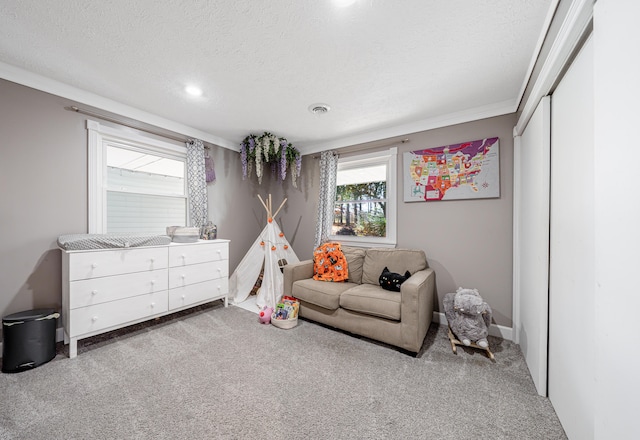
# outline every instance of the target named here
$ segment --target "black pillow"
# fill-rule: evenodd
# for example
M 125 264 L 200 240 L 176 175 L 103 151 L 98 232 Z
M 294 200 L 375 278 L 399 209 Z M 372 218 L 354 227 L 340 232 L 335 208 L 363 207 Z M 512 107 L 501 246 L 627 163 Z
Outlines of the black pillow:
M 399 292 L 401 284 L 408 279 L 412 274 L 407 270 L 403 276 L 397 273 L 390 272 L 386 266 L 382 272 L 379 278 L 379 284 L 382 288 L 386 290 Z

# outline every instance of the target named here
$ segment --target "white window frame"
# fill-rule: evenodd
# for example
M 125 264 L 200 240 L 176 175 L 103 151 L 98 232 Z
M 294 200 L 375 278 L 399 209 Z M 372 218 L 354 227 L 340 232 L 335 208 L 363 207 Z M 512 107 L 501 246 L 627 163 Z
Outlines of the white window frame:
M 372 153 L 361 154 L 338 159 L 338 170 L 342 167 L 354 168 L 376 164 L 385 164 L 387 168 L 387 175 L 386 180 L 387 186 L 386 237 L 362 237 L 339 235 L 330 235 L 330 239 L 346 245 L 362 247 L 395 247 L 397 243 L 396 229 L 397 227 L 397 146 L 390 149 Z
M 175 159 L 185 162 L 185 185 L 184 194 L 187 225 L 189 223 L 189 201 L 187 187 L 186 160 L 187 155 L 186 146 L 181 146 L 140 135 L 122 128 L 117 128 L 105 125 L 93 120 L 86 120 L 88 135 L 88 229 L 89 233 L 101 234 L 106 233 L 107 219 L 107 211 L 106 207 L 107 197 L 107 181 L 106 154 L 107 146 L 115 144 L 119 147 Z

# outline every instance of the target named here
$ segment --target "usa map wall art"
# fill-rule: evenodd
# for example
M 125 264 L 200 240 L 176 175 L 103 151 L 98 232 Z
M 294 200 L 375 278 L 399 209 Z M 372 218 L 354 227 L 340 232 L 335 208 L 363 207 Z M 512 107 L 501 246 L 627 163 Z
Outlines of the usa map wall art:
M 405 152 L 403 157 L 404 197 L 404 202 L 495 198 L 500 196 L 499 165 L 499 137 L 485 139 L 420 150 Z

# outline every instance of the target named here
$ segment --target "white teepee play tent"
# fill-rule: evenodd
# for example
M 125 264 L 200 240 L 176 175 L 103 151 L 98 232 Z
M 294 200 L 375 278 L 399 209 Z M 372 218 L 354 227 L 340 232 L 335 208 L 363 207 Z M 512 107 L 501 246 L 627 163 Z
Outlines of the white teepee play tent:
M 286 260 L 286 263 L 300 262 L 275 220 L 275 217 L 287 201 L 286 197 L 273 215 L 272 210 L 271 195 L 269 195 L 266 202 L 258 195 L 259 199 L 267 213 L 267 224 L 240 263 L 229 279 L 230 287 L 230 298 L 234 304 L 239 304 L 247 299 L 259 276 L 264 262 L 264 271 L 262 283 L 256 298 L 256 305 L 260 308 L 266 305 L 274 308 L 283 295 L 283 275 L 280 269 L 279 261 Z

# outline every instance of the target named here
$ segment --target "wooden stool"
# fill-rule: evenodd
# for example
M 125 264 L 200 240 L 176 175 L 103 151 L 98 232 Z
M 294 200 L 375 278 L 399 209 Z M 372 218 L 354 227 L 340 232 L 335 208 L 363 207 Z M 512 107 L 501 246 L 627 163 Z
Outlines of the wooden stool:
M 453 353 L 457 355 L 457 344 L 466 347 L 470 347 L 486 351 L 487 355 L 491 360 L 495 362 L 495 358 L 493 354 L 490 350 L 489 347 L 485 348 L 480 346 L 475 343 L 471 343 L 471 344 L 467 346 L 457 339 L 456 338 L 450 328 L 448 330 L 448 335 L 451 345 Z

